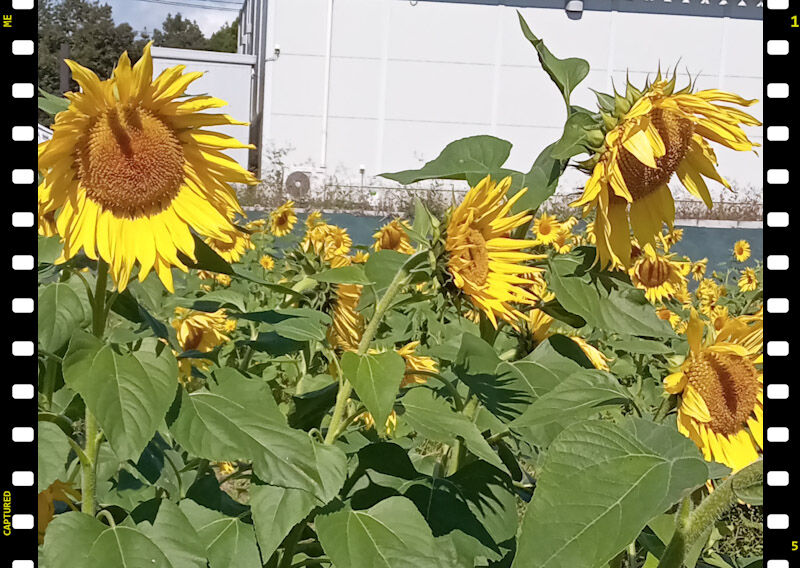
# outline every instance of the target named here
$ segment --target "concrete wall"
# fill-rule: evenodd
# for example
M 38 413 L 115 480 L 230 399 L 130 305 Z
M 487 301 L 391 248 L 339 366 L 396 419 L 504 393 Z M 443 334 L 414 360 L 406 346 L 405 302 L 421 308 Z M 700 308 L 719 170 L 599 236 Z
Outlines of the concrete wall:
M 227 102 L 228 106 L 207 111 L 211 113 L 225 113 L 240 121 L 250 121 L 252 117 L 251 100 L 252 79 L 255 56 L 249 55 L 169 48 L 152 47 L 154 77 L 167 68 L 177 65 L 186 65 L 186 72 L 203 71 L 205 75 L 194 82 L 188 89 L 187 94 L 194 95 L 207 94 L 221 99 Z M 250 130 L 248 126 L 221 126 L 209 128 L 235 137 L 244 142 L 250 141 Z M 246 168 L 248 164 L 248 149 L 235 149 L 225 152 Z
M 358 184 L 360 164 L 365 166 L 367 180 L 378 173 L 415 167 L 432 158 L 452 139 L 477 134 L 494 134 L 515 144 L 508 165 L 526 172 L 539 151 L 560 136 L 566 114 L 560 96 L 539 64 L 533 47 L 522 37 L 515 10 L 520 9 L 532 29 L 558 57 L 582 57 L 591 63 L 591 73 L 573 94 L 573 103 L 594 109 L 592 88 L 609 92 L 613 82 L 624 87 L 626 71 L 638 85 L 660 65 L 670 68 L 680 61 L 683 84 L 687 81 L 686 68 L 697 76 L 697 88 L 723 88 L 750 98 L 762 98 L 762 41 L 761 8 L 756 0 L 596 0 L 585 0 L 585 10 L 577 16 L 565 13 L 563 0 L 519 0 L 506 5 L 490 0 L 441 1 L 372 0 L 246 0 L 245 9 L 254 1 L 266 8 L 266 51 L 279 44 L 281 57 L 264 65 L 264 113 L 261 142 L 262 153 L 272 145 L 293 147 L 289 162 L 300 169 L 324 168 L 326 172 Z M 739 186 L 761 186 L 761 159 L 755 155 L 719 150 L 722 173 Z M 562 179 L 561 191 L 574 191 L 586 178 L 570 171 Z M 761 141 L 761 128 L 748 131 L 754 140 Z M 760 104 L 751 111 L 761 117 Z

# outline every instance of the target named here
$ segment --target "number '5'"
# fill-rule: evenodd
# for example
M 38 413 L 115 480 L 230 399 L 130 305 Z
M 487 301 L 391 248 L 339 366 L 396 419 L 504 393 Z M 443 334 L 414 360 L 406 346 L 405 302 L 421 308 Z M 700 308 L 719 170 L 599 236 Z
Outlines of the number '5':
M 791 544 L 791 550 L 793 551 L 797 551 L 800 547 L 798 544 L 798 541 L 792 541 Z

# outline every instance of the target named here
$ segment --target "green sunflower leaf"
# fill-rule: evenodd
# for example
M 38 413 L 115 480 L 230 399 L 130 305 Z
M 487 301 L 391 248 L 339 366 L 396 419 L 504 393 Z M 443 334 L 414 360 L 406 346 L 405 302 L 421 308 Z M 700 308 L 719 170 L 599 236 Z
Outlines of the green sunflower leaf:
M 544 568 L 600 568 L 634 540 L 648 522 L 705 482 L 708 476 L 708 469 L 697 447 L 673 428 L 634 418 L 628 418 L 621 422 L 589 421 L 573 424 L 559 434 L 550 446 L 537 481 L 536 491 L 523 520 L 514 567 L 533 566 Z

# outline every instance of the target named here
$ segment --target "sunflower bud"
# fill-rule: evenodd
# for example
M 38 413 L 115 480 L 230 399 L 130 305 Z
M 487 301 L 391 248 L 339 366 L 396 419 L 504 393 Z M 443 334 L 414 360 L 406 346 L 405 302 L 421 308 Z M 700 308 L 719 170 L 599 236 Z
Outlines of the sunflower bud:
M 605 112 L 601 112 L 601 114 L 605 130 L 608 132 L 615 128 L 620 121 L 614 116 Z
M 603 143 L 605 139 L 605 134 L 603 130 L 599 129 L 592 130 L 586 130 L 586 137 L 587 145 L 591 148 L 596 149 L 600 147 Z
M 615 103 L 614 116 L 619 117 L 623 117 L 630 109 L 632 105 L 627 99 L 622 97 L 615 93 Z

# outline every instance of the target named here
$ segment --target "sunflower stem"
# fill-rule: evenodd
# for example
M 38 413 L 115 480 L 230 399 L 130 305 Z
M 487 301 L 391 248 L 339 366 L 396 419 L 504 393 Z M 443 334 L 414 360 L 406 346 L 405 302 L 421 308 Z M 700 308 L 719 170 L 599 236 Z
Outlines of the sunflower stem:
M 381 298 L 376 305 L 374 313 L 364 331 L 356 351 L 357 355 L 362 356 L 366 354 L 372 341 L 376 334 L 381 321 L 391 305 L 394 298 L 408 281 L 410 276 L 408 261 L 397 272 Z M 341 433 L 341 424 L 353 387 L 343 375 L 339 377 L 339 387 L 334 410 L 325 439 L 325 445 L 332 445 Z
M 85 446 L 81 462 L 82 478 L 82 498 L 81 509 L 83 513 L 95 516 L 96 472 L 99 443 L 101 439 L 96 418 L 87 406 L 85 412 Z M 108 313 L 105 304 L 109 265 L 103 260 L 98 260 L 96 286 L 92 301 L 93 314 L 92 325 L 93 334 L 99 339 L 103 339 Z
M 692 511 L 688 496 L 684 501 L 679 512 L 675 532 L 657 568 L 680 568 L 686 555 L 686 551 L 702 536 L 706 529 L 710 526 L 738 501 L 735 488 L 740 487 L 745 488 L 761 484 L 763 479 L 763 461 L 758 460 L 730 476 L 710 494 Z

